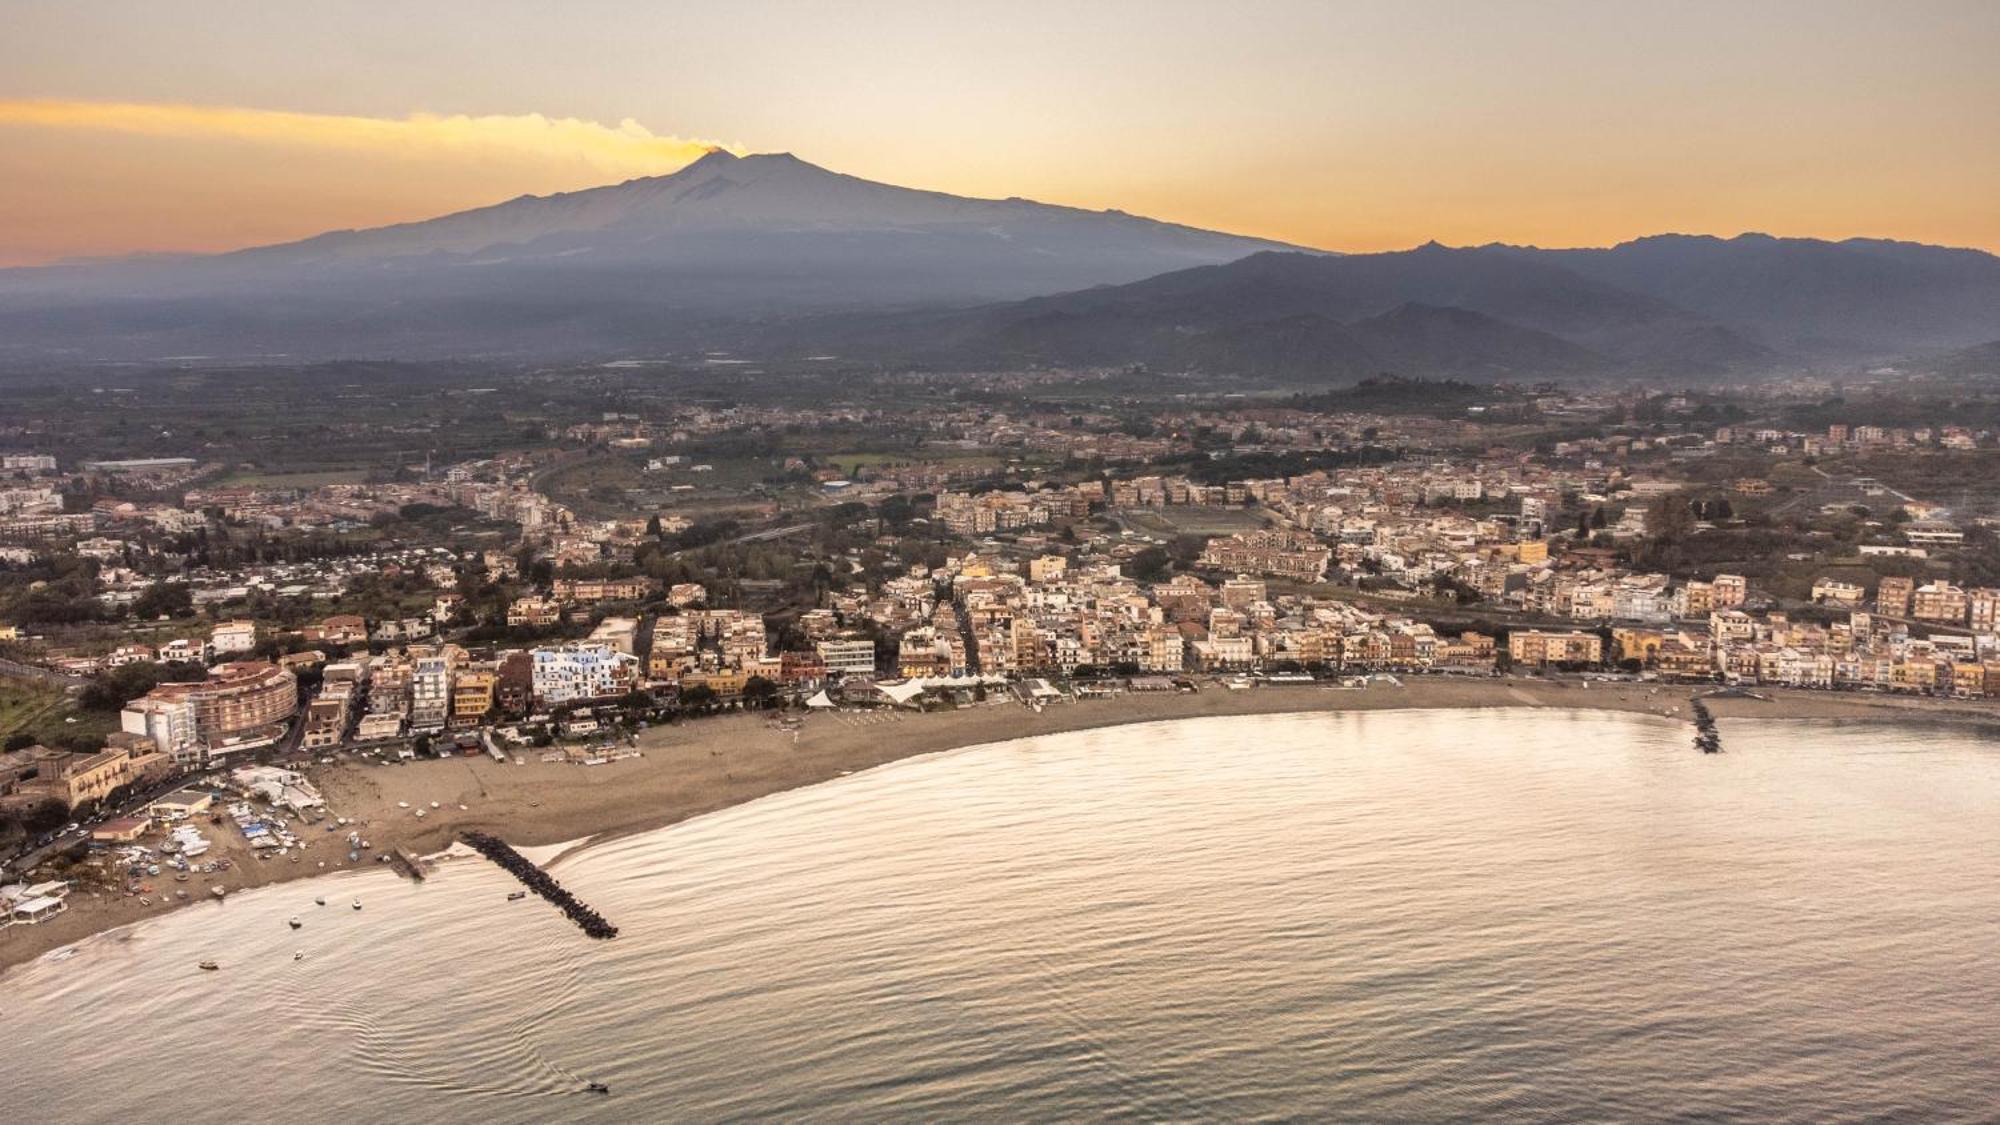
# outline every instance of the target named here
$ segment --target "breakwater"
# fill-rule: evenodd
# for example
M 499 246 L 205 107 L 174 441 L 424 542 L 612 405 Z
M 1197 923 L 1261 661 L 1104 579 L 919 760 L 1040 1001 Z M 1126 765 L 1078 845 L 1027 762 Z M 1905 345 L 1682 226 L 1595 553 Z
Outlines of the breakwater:
M 1701 699 L 1691 700 L 1690 706 L 1693 716 L 1693 721 L 1697 731 L 1693 744 L 1704 753 L 1721 753 L 1722 747 L 1718 727 L 1712 714 Z
M 498 838 L 482 832 L 464 832 L 461 837 L 469 846 L 514 875 L 531 890 L 558 907 L 591 938 L 608 939 L 617 936 L 618 928 L 567 890 L 553 877 Z

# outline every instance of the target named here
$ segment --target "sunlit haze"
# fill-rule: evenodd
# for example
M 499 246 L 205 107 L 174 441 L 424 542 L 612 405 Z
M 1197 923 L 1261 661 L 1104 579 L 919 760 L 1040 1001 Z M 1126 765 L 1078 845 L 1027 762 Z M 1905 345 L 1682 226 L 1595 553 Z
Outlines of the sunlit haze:
M 957 193 L 1107 208 L 1324 248 L 1373 251 L 1426 241 L 1597 245 L 1663 231 L 1889 237 L 2000 249 L 2000 5 L 1985 2 L 1692 4 L 1020 3 L 992 9 L 916 3 L 540 4 L 445 0 L 419 5 L 118 2 L 10 5 L 0 39 L 0 265 L 145 251 L 218 250 L 425 217 L 473 206 L 672 171 L 714 145 L 740 152 L 784 151 L 855 176 Z

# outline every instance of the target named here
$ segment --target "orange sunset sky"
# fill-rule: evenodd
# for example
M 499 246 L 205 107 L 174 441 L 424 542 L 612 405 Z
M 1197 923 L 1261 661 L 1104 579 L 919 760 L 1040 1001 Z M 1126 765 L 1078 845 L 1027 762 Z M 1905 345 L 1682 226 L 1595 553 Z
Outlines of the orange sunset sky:
M 1373 250 L 1438 241 L 1594 245 L 1661 231 L 1895 237 L 2000 250 L 2000 3 L 1951 0 L 1905 2 L 1346 2 L 848 3 L 433 0 L 417 4 L 0 0 L 0 266 L 75 256 L 242 247 L 671 171 L 714 144 L 742 152 L 784 150 L 837 170 L 909 186 L 1107 208 L 1333 249 Z

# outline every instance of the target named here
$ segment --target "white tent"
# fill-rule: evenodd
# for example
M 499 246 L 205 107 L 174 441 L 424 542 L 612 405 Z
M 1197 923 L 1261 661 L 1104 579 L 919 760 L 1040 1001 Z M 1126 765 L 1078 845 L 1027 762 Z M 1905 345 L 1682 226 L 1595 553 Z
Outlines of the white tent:
M 877 684 L 878 689 L 894 703 L 900 706 L 908 705 L 924 693 L 926 686 L 921 680 L 912 680 L 896 684 Z
M 829 709 L 835 706 L 825 690 L 821 690 L 806 701 L 806 706 L 815 709 Z

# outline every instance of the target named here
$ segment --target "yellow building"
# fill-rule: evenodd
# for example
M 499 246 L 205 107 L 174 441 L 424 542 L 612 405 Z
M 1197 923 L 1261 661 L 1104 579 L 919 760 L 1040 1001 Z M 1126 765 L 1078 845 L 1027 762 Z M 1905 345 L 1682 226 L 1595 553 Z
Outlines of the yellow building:
M 1513 663 L 1519 666 L 1540 667 L 1555 663 L 1594 664 L 1602 660 L 1602 640 L 1596 633 L 1578 631 L 1548 632 L 1537 630 L 1522 630 L 1509 635 L 1509 653 Z
M 459 673 L 453 681 L 450 725 L 456 728 L 477 726 L 494 707 L 498 680 L 497 672 L 467 669 Z

